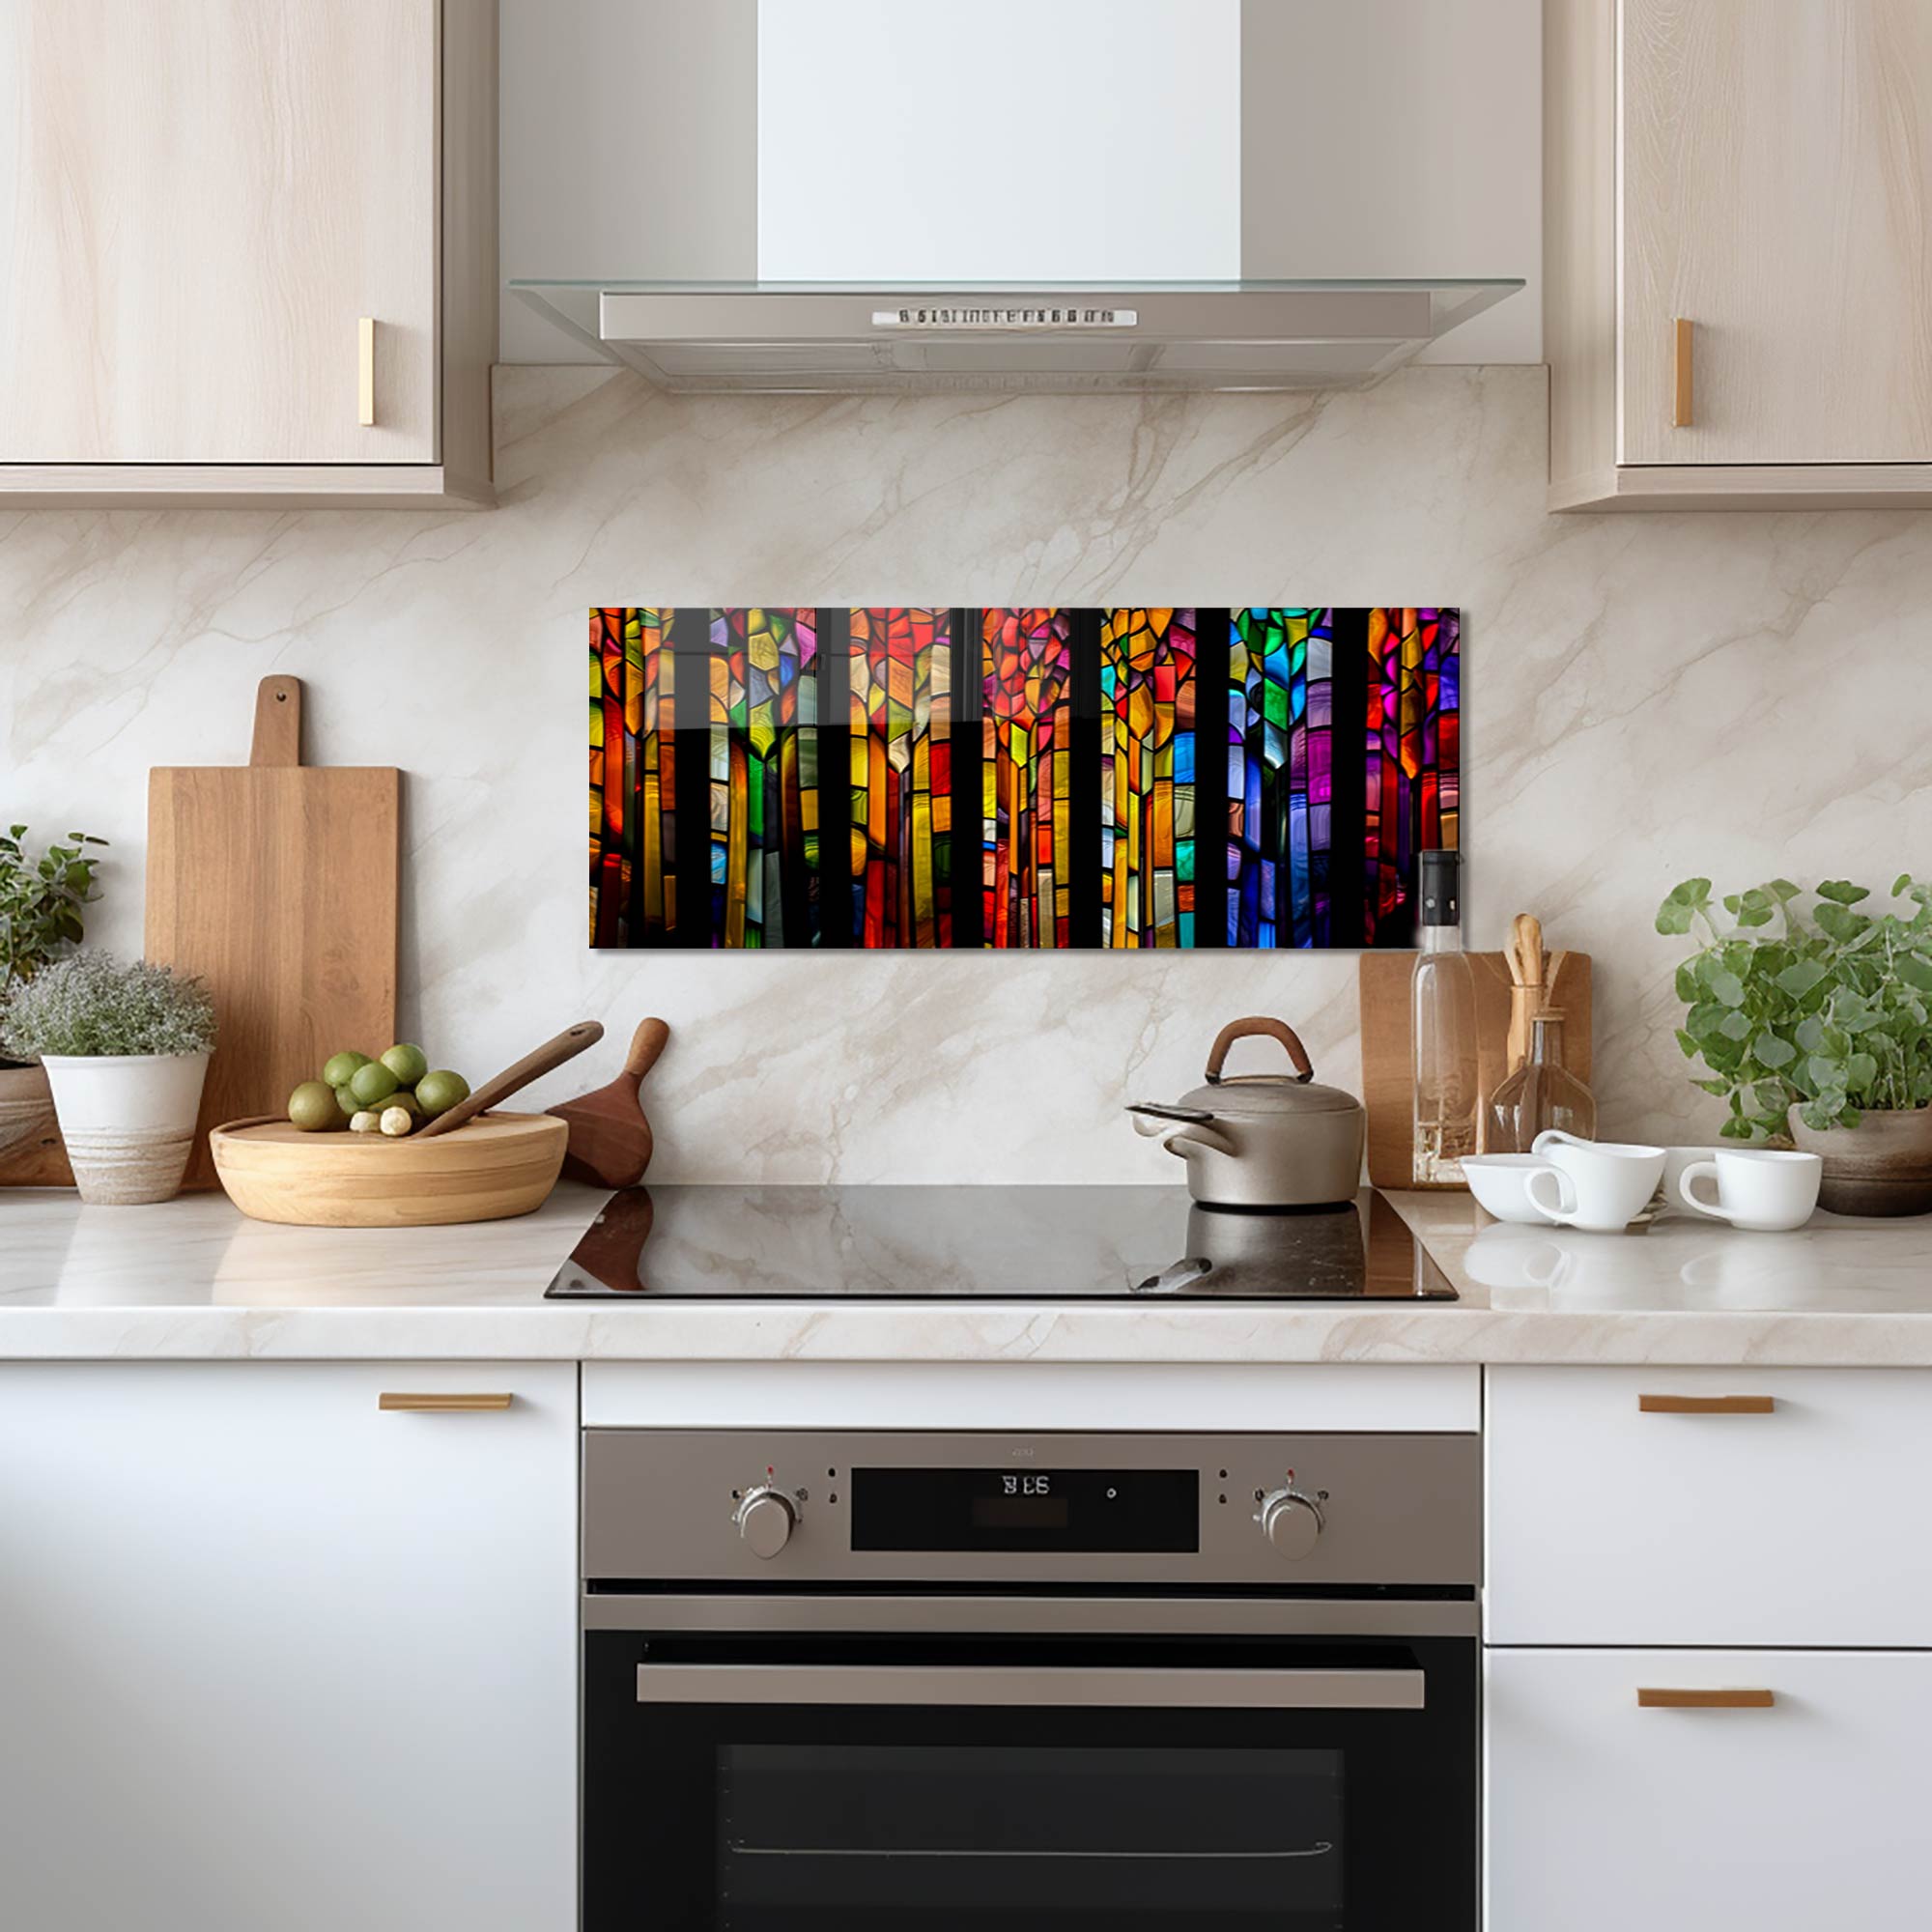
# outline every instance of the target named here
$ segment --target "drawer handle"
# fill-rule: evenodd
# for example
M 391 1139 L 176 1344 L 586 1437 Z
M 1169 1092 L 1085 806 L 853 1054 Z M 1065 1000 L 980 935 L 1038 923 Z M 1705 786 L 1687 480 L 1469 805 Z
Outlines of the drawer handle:
M 499 1411 L 509 1409 L 514 1397 L 508 1393 L 426 1393 L 382 1392 L 379 1396 L 379 1409 L 384 1411 L 443 1412 L 469 1411 Z
M 375 361 L 375 319 L 371 317 L 358 318 L 358 424 L 367 428 L 376 424 Z
M 1700 1396 L 1659 1394 L 1640 1394 L 1638 1400 L 1639 1411 L 1646 1413 L 1695 1415 L 1746 1415 L 1772 1414 L 1775 1410 L 1775 1397 L 1748 1395 Z
M 1693 386 L 1694 323 L 1690 318 L 1676 318 L 1674 324 L 1672 426 L 1678 429 L 1694 425 Z
M 1775 1692 L 1768 1689 L 1700 1690 L 1655 1688 L 1638 1688 L 1635 1694 L 1638 1707 L 1644 1709 L 1714 1709 L 1726 1710 L 1774 1708 Z

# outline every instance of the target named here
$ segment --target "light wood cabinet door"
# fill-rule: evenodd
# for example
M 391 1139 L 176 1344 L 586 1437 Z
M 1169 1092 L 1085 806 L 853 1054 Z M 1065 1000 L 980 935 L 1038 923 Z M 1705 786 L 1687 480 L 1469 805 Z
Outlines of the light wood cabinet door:
M 0 105 L 9 130 L 0 156 L 0 464 L 426 464 L 438 460 L 439 8 L 435 0 L 10 0 L 0 11 Z M 374 424 L 363 424 L 360 318 L 373 318 Z
M 1826 1927 L 1867 1932 L 1924 1923 L 1924 1737 L 1932 1722 L 1932 1659 L 1923 1654 L 1752 1651 L 1491 1650 L 1485 1658 L 1486 1932 L 1817 1932 Z M 1641 1708 L 1638 1689 L 1679 1696 L 1768 1690 L 1770 1707 Z
M 579 1429 L 576 1364 L 247 1363 L 0 1364 L 0 1923 L 26 1932 L 327 1932 L 412 1928 L 539 1932 L 576 1924 L 576 1505 Z M 382 1394 L 511 1395 L 509 1407 L 448 1411 L 380 1408 Z
M 1621 0 L 1619 461 L 1626 465 L 1906 464 L 1932 461 L 1932 12 L 1926 0 Z M 1691 322 L 1690 424 L 1675 426 L 1678 318 Z

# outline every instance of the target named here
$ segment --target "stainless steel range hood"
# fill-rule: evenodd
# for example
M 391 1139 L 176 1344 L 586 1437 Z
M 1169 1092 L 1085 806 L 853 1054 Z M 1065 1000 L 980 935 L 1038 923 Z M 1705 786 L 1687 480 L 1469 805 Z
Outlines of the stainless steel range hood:
M 1454 327 L 1524 286 L 1519 278 L 1482 280 L 1243 281 L 1182 283 L 943 286 L 518 280 L 509 285 L 519 298 L 606 355 L 676 392 L 863 393 L 880 391 L 1270 391 L 1356 385 L 1387 373 Z

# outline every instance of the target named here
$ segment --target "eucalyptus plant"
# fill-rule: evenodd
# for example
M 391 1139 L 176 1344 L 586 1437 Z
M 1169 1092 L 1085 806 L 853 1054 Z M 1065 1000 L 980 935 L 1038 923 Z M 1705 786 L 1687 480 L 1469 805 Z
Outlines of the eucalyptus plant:
M 55 957 L 63 947 L 78 943 L 83 935 L 82 908 L 99 897 L 95 873 L 99 861 L 84 848 L 104 846 L 107 841 L 80 833 L 68 833 L 66 843 L 50 843 L 36 860 L 25 849 L 28 827 L 17 823 L 0 838 L 0 1001 L 14 987 Z
M 1889 890 L 1892 902 L 1905 901 L 1911 910 L 1858 911 L 1871 896 L 1870 889 L 1843 879 L 1821 882 L 1808 917 L 1802 908 L 1804 891 L 1783 878 L 1713 901 L 1708 878 L 1684 880 L 1663 900 L 1655 923 L 1660 933 L 1700 937 L 1698 950 L 1677 968 L 1675 988 L 1689 1011 L 1676 1037 L 1684 1054 L 1709 1070 L 1697 1086 L 1729 1101 L 1724 1138 L 1751 1141 L 1787 1137 L 1792 1106 L 1808 1128 L 1855 1127 L 1865 1111 L 1907 1111 L 1932 1104 L 1932 887 L 1902 873 Z
M 213 1000 L 198 978 L 176 976 L 168 967 L 141 962 L 124 965 L 105 952 L 82 952 L 56 961 L 15 987 L 0 1011 L 0 1049 L 18 1059 L 35 1060 L 47 1056 L 186 1055 L 212 1050 L 216 1031 Z

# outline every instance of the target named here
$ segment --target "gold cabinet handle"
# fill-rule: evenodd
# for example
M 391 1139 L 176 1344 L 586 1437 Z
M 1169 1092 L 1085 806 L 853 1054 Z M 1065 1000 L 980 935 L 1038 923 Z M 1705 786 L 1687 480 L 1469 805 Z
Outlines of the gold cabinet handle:
M 1775 1693 L 1768 1689 L 1695 1690 L 1691 1689 L 1637 1688 L 1636 1704 L 1641 1709 L 1716 1710 L 1765 1709 L 1775 1708 Z
M 1759 1395 L 1692 1396 L 1662 1394 L 1639 1394 L 1638 1410 L 1643 1413 L 1691 1415 L 1759 1415 L 1775 1413 L 1776 1398 Z
M 375 320 L 371 317 L 358 318 L 358 424 L 365 427 L 374 426 L 376 422 L 375 378 Z
M 1671 425 L 1677 428 L 1693 426 L 1693 357 L 1694 323 L 1690 319 L 1679 317 L 1674 321 L 1674 373 Z
M 379 1409 L 384 1411 L 442 1412 L 506 1410 L 512 1406 L 513 1398 L 510 1393 L 427 1393 L 383 1392 L 379 1394 Z

